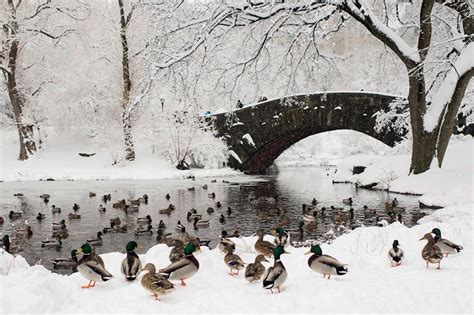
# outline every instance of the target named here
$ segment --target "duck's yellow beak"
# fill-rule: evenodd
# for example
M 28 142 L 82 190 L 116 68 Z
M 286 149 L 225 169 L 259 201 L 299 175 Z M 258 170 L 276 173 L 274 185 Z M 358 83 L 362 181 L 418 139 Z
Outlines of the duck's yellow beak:
M 284 254 L 292 254 L 290 252 L 284 251 Z
M 306 255 L 307 255 L 312 253 L 313 252 L 309 251 L 305 253 L 303 254 Z
M 76 250 L 76 254 L 80 254 L 84 252 L 82 252 L 82 249 L 81 249 L 80 248 Z

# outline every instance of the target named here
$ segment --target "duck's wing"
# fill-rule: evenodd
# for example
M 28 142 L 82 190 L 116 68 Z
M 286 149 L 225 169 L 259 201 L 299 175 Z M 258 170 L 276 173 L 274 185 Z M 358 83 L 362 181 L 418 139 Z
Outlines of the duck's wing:
M 252 263 L 250 264 L 246 267 L 245 273 L 245 277 L 252 277 L 256 274 L 257 270 L 256 265 Z
M 275 281 L 281 276 L 284 271 L 284 269 L 279 266 L 276 266 L 268 268 L 264 276 L 263 285 L 264 288 L 272 288 Z
M 102 277 L 102 279 L 107 279 L 107 280 L 113 277 L 105 268 L 104 266 L 100 264 L 96 261 L 91 259 L 83 263 L 86 267 L 90 268 L 92 271 L 96 273 Z
M 458 251 L 458 252 L 462 250 L 463 248 L 462 246 L 454 243 L 446 239 L 440 239 L 435 245 L 435 246 L 439 246 L 439 245 L 443 246 L 443 245 L 453 249 L 454 250 Z
M 160 274 L 166 276 L 164 277 L 169 277 L 170 274 L 176 271 L 186 267 L 193 263 L 189 260 L 185 258 L 180 260 L 179 260 L 160 270 L 159 271 Z

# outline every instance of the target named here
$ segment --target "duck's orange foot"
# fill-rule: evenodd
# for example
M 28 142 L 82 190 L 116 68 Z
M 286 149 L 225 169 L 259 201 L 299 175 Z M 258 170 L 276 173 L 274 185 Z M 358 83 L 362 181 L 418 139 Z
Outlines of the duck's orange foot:
M 89 281 L 89 283 L 87 285 L 81 286 L 82 289 L 91 288 L 95 286 L 95 282 L 93 286 L 92 283 L 94 281 Z

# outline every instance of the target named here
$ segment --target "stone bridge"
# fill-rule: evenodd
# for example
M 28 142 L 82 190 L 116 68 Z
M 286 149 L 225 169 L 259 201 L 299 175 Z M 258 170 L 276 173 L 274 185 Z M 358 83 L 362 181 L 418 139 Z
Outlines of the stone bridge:
M 262 174 L 282 152 L 297 142 L 309 136 L 329 131 L 344 129 L 354 130 L 368 135 L 390 146 L 401 140 L 406 131 L 400 134 L 391 128 L 387 128 L 379 132 L 375 131 L 376 113 L 382 110 L 389 111 L 390 103 L 395 100 L 405 100 L 400 96 L 361 92 L 328 92 L 323 93 L 300 95 L 265 101 L 229 112 L 212 115 L 211 118 L 217 131 L 217 135 L 224 138 L 229 148 L 229 165 L 248 174 Z

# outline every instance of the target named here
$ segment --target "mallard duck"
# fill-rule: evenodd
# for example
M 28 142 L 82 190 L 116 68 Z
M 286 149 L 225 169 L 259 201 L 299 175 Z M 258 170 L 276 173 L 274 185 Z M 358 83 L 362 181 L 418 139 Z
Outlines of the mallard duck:
M 70 253 L 73 260 L 77 263 L 77 268 L 80 274 L 84 276 L 89 281 L 88 285 L 83 286 L 80 288 L 91 288 L 95 286 L 96 282 L 101 281 L 105 282 L 109 280 L 113 277 L 106 269 L 104 265 L 97 261 L 92 253 L 92 248 L 90 244 L 86 243 L 81 246 L 81 249 L 74 250 Z M 84 253 L 82 257 L 78 262 L 76 254 Z
M 151 225 L 148 225 L 146 229 L 142 229 L 141 227 L 137 229 L 134 233 L 136 236 L 143 235 L 151 235 L 153 234 L 152 227 Z
M 209 199 L 210 198 L 215 199 L 216 195 L 214 192 L 210 194 L 208 194 Z
M 73 270 L 77 268 L 77 264 L 76 263 L 72 258 L 67 258 L 59 257 L 52 260 L 51 261 L 52 264 L 54 269 L 70 269 L 72 268 Z
M 66 228 L 65 220 L 64 219 L 60 220 L 62 221 L 56 222 L 51 223 L 53 231 L 57 230 L 61 230 Z
M 343 199 L 343 203 L 347 205 L 351 205 L 353 204 L 353 200 L 352 197 L 350 197 L 346 199 Z
M 195 257 L 194 258 L 193 252 L 196 251 L 196 246 L 190 241 L 185 247 L 184 251 L 185 257 L 177 261 L 172 263 L 167 267 L 160 270 L 159 273 L 171 280 L 180 280 L 182 286 L 186 286 L 185 280 L 193 276 L 199 269 L 199 263 Z
M 196 218 L 201 219 L 202 217 L 202 215 L 191 211 L 188 211 L 187 214 L 187 220 L 190 221 L 194 220 Z M 196 210 L 194 209 L 193 209 L 194 211 Z
M 141 270 L 142 266 L 139 256 L 136 254 L 135 250 L 139 245 L 134 241 L 129 241 L 126 245 L 126 252 L 127 250 L 126 258 L 122 261 L 121 266 L 121 273 L 125 276 L 127 281 L 132 281 L 136 279 L 139 274 Z
M 158 229 L 165 229 L 166 228 L 166 224 L 162 221 L 164 220 L 160 220 L 160 221 L 158 225 Z
M 311 204 L 314 206 L 316 206 L 319 202 L 314 198 L 313 197 Z
M 235 248 L 235 243 L 229 239 L 227 238 L 228 234 L 227 231 L 223 230 L 221 233 L 221 239 L 218 245 L 219 250 L 223 252 L 227 246 L 231 246 L 231 247 Z
M 98 209 L 100 212 L 106 212 L 106 208 L 101 204 Z
M 130 206 L 125 209 L 127 213 L 135 213 L 139 212 L 139 207 L 137 206 Z
M 247 265 L 245 272 L 245 279 L 250 282 L 254 282 L 260 280 L 264 274 L 266 269 L 264 265 L 262 263 L 263 261 L 268 262 L 268 260 L 262 255 L 257 255 L 254 262 Z
M 461 245 L 458 245 L 446 239 L 442 238 L 440 229 L 436 228 L 434 228 L 431 233 L 435 234 L 434 240 L 435 244 L 441 251 L 446 257 L 450 254 L 455 254 L 460 252 L 463 248 Z
M 273 255 L 274 255 L 274 264 L 272 267 L 268 268 L 263 277 L 263 287 L 266 289 L 270 289 L 272 293 L 274 288 L 278 289 L 279 294 L 280 292 L 280 288 L 282 284 L 286 281 L 287 276 L 287 272 L 280 258 L 281 254 L 288 254 L 281 245 L 275 247 Z
M 232 234 L 231 237 L 240 238 L 240 231 L 238 226 L 237 225 L 234 229 Z
M 140 224 L 151 224 L 152 222 L 151 216 L 149 215 L 145 216 L 147 217 L 141 217 L 137 218 L 137 223 Z
M 126 205 L 126 201 L 123 199 L 117 202 L 112 204 L 112 207 L 115 208 L 124 208 Z
M 222 225 L 223 224 L 227 221 L 226 220 L 223 214 L 220 214 L 219 221 Z
M 72 213 L 69 213 L 68 215 L 68 219 L 72 220 L 75 219 L 80 219 L 81 217 L 81 215 Z
M 139 197 L 138 199 L 134 199 L 130 200 L 130 204 L 133 205 L 139 206 L 141 202 L 141 200 Z
M 184 226 L 180 221 L 181 220 L 178 220 L 175 230 L 178 232 L 183 232 L 185 231 L 185 227 Z
M 238 275 L 239 271 L 245 267 L 245 263 L 242 261 L 241 257 L 236 254 L 234 254 L 235 247 L 231 246 L 227 246 L 225 249 L 226 254 L 224 257 L 224 261 L 229 268 L 230 268 L 230 273 L 228 274 L 232 276 L 237 275 Z M 234 274 L 234 270 L 238 271 Z
M 319 245 L 312 245 L 310 251 L 304 254 L 309 254 L 314 253 L 308 260 L 308 265 L 312 270 L 322 274 L 324 278 L 327 276 L 329 280 L 331 275 L 345 275 L 348 271 L 346 265 L 340 262 L 336 259 L 328 255 L 323 255 L 321 249 Z
M 58 249 L 60 249 L 62 246 L 62 242 L 61 237 L 58 236 L 54 238 L 56 239 L 48 239 L 41 241 L 41 247 L 52 247 Z
M 180 240 L 176 239 L 174 243 L 174 247 L 171 250 L 169 255 L 169 259 L 172 263 L 184 258 L 184 242 Z
M 370 208 L 369 209 L 367 205 L 364 205 L 363 208 L 364 217 L 367 218 L 369 218 L 375 216 L 376 212 L 374 209 Z
M 159 300 L 158 294 L 164 295 L 169 293 L 174 290 L 174 286 L 165 276 L 156 273 L 156 269 L 153 263 L 147 263 L 142 270 L 145 274 L 141 279 L 141 283 L 142 287 L 151 292 L 155 299 L 155 300 Z
M 401 264 L 404 257 L 404 253 L 402 249 L 398 247 L 400 245 L 399 244 L 398 240 L 394 240 L 392 246 L 392 247 L 388 252 L 388 256 L 390 260 L 391 266 L 394 267 L 398 266 Z
M 61 213 L 61 208 L 57 207 L 54 205 L 52 205 L 52 209 L 51 210 L 53 214 Z
M 289 234 L 285 231 L 283 227 L 277 227 L 275 231 L 277 235 L 276 236 L 274 240 L 275 245 L 283 245 L 284 248 L 286 248 L 289 244 L 290 243 L 289 238 Z
M 420 240 L 425 240 L 429 241 L 427 243 L 422 250 L 422 257 L 426 262 L 426 267 L 428 268 L 429 263 L 436 264 L 438 264 L 437 269 L 440 269 L 440 263 L 443 257 L 442 251 L 439 247 L 435 245 L 435 242 L 433 237 L 430 233 L 426 233 Z
M 228 207 L 227 210 L 227 215 L 230 216 L 232 212 L 232 211 L 231 207 Z
M 339 211 L 345 209 L 342 207 L 338 207 L 330 206 L 330 209 L 333 211 Z
M 173 210 L 172 208 L 168 207 L 169 208 L 161 209 L 160 208 L 159 213 L 162 214 L 170 215 Z
M 118 233 L 126 233 L 128 232 L 128 228 L 127 225 L 116 225 L 115 223 L 111 225 L 113 232 Z
M 222 207 L 222 205 L 220 201 L 217 201 L 215 204 L 216 208 L 218 208 Z
M 206 184 L 201 187 L 205 190 L 207 190 L 208 189 L 208 185 Z
M 92 192 L 89 192 L 89 198 L 91 198 L 96 197 L 96 193 Z
M 9 213 L 9 217 L 12 221 L 13 220 L 21 218 L 22 214 L 23 213 L 19 212 L 10 211 Z
M 210 214 L 214 213 L 214 208 L 210 207 L 207 208 L 207 213 Z
M 80 208 L 81 207 L 77 204 L 75 202 L 72 208 L 74 211 L 78 211 Z
M 92 245 L 98 246 L 103 244 L 103 240 L 102 237 L 103 233 L 100 231 L 97 232 L 97 237 L 93 239 L 88 239 L 87 242 L 88 243 Z
M 198 218 L 194 218 L 194 222 L 193 224 L 194 228 L 204 228 L 209 227 L 209 220 L 201 220 Z
M 392 200 L 392 206 L 394 207 L 398 206 L 398 201 L 396 197 Z
M 170 200 L 170 195 L 168 192 L 165 196 L 166 200 Z
M 39 221 L 41 221 L 46 218 L 45 214 L 39 213 L 38 213 L 36 217 L 36 219 Z
M 6 252 L 11 253 L 12 253 L 11 248 L 11 243 L 9 235 L 4 235 L 2 238 L 2 242 L 1 244 L 3 248 L 4 248 Z
M 27 221 L 25 221 L 23 226 L 17 230 L 15 232 L 15 237 L 20 239 L 27 238 L 31 238 L 33 234 L 33 231 L 30 225 L 29 225 Z
M 255 249 L 257 253 L 266 256 L 271 257 L 275 250 L 275 245 L 270 242 L 266 241 L 263 240 L 263 230 L 259 229 L 257 232 L 258 239 L 254 246 Z

